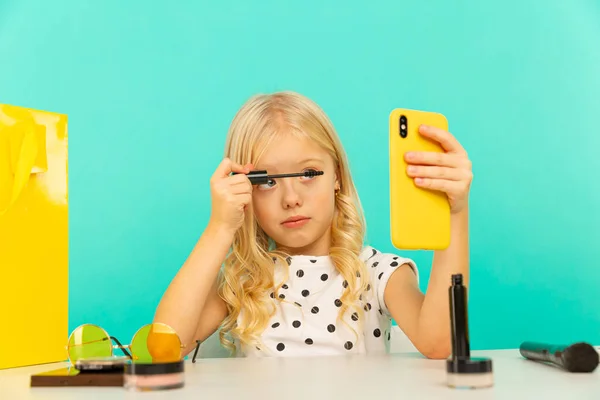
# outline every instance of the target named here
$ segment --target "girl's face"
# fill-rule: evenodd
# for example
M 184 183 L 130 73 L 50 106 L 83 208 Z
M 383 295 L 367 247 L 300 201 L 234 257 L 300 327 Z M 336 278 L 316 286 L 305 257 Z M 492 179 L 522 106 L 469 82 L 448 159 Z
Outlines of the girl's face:
M 271 174 L 303 172 L 309 170 L 324 170 L 324 175 L 309 178 L 305 177 L 282 178 L 254 187 L 252 207 L 258 223 L 268 236 L 276 242 L 279 249 L 284 249 L 291 254 L 318 255 L 325 255 L 329 254 L 331 236 L 330 231 L 335 208 L 335 190 L 339 188 L 334 162 L 330 155 L 317 144 L 309 139 L 286 134 L 282 135 L 271 142 L 254 168 L 264 170 Z

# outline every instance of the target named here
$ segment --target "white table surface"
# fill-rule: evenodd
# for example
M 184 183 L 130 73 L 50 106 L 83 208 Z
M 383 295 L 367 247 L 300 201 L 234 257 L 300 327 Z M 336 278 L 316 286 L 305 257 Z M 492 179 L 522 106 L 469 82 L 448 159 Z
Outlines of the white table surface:
M 533 362 L 523 359 L 516 350 L 497 350 L 493 351 L 474 351 L 471 355 L 491 357 L 493 362 L 495 385 L 488 389 L 466 390 L 451 389 L 446 386 L 445 360 L 428 360 L 417 354 L 393 354 L 382 356 L 357 356 L 248 359 L 244 358 L 200 359 L 194 364 L 186 362 L 186 386 L 182 389 L 143 393 L 129 392 L 122 388 L 74 387 L 30 388 L 30 374 L 59 368 L 67 364 L 62 363 L 4 370 L 0 370 L 0 400 L 53 399 L 67 400 L 72 399 L 189 399 L 341 399 L 464 399 L 579 399 L 600 399 L 600 368 L 589 374 L 569 373 L 554 367 Z

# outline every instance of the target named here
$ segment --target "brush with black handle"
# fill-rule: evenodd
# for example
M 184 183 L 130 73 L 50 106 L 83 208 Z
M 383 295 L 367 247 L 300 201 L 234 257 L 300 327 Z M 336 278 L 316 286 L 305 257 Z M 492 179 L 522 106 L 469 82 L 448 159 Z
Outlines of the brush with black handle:
M 559 345 L 537 342 L 526 341 L 521 344 L 520 349 L 520 354 L 527 359 L 535 361 L 549 363 L 559 367 L 569 372 L 585 372 L 583 373 L 593 372 L 597 367 L 600 361 L 598 351 L 588 343 L 582 342 L 575 343 L 571 345 Z

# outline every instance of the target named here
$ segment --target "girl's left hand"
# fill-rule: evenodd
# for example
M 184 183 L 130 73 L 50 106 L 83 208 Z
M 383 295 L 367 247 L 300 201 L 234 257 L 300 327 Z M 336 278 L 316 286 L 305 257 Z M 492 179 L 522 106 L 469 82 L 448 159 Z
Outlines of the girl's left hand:
M 421 125 L 418 132 L 425 137 L 440 143 L 445 152 L 406 152 L 405 158 L 408 164 L 407 171 L 408 175 L 413 178 L 416 185 L 423 188 L 441 191 L 447 195 L 452 213 L 458 213 L 467 207 L 470 188 L 473 177 L 472 164 L 468 157 L 467 153 L 453 135 L 446 131 L 435 127 Z

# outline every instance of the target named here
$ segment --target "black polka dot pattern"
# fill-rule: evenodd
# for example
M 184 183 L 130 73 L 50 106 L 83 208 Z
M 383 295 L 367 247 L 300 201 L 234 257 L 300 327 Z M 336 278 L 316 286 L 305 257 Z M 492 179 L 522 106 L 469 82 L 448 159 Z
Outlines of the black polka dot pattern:
M 359 255 L 361 260 L 365 263 L 359 271 L 355 270 L 347 280 L 328 259 L 292 256 L 290 260 L 282 257 L 281 261 L 288 260 L 290 280 L 282 282 L 281 286 L 274 286 L 265 291 L 265 295 L 270 296 L 277 310 L 260 340 L 266 340 L 273 352 L 281 356 L 310 353 L 333 345 L 333 352 L 352 354 L 360 348 L 354 337 L 345 335 L 346 329 L 361 329 L 365 342 L 367 353 L 385 351 L 391 340 L 391 332 L 387 327 L 388 318 L 384 320 L 384 316 L 390 317 L 381 297 L 384 292 L 382 284 L 393 271 L 409 261 L 398 257 L 370 248 Z M 357 303 L 342 301 L 350 287 L 349 282 L 351 278 L 357 285 Z M 343 317 L 345 327 L 337 328 L 338 322 L 339 310 L 348 306 L 348 311 Z M 257 355 L 267 350 L 256 344 L 256 348 L 250 347 Z
M 292 261 L 291 257 L 287 257 L 286 260 L 286 261 L 289 267 L 290 264 L 291 266 Z

